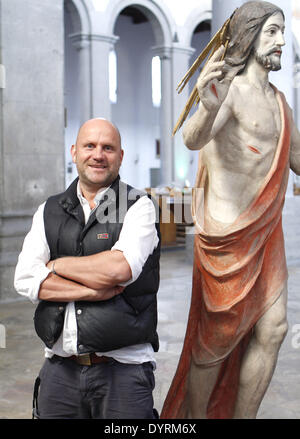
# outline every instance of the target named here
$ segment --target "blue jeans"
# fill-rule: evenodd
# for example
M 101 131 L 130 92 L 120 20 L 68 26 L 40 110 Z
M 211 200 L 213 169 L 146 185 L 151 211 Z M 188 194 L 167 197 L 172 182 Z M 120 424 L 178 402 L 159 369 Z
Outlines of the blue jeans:
M 155 386 L 152 362 L 140 364 L 124 364 L 111 359 L 107 363 L 94 364 L 90 366 L 82 366 L 70 359 L 55 356 L 50 359 L 46 359 L 39 375 L 40 381 L 40 386 L 37 400 L 36 417 L 43 419 L 145 419 L 153 419 L 157 417 L 153 408 L 153 397 L 152 393 Z

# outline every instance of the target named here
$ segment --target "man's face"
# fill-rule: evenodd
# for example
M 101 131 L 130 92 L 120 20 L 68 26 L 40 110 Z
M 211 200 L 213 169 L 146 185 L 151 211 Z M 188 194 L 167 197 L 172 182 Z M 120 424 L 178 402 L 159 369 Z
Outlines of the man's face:
M 76 144 L 72 146 L 71 152 L 73 161 L 76 164 L 80 182 L 87 187 L 94 189 L 99 189 L 103 187 L 108 187 L 115 179 L 118 175 L 123 157 L 123 151 L 121 148 L 120 137 L 114 126 L 109 121 L 97 119 L 92 119 L 84 124 L 79 131 Z
M 254 45 L 254 54 L 256 61 L 269 71 L 276 71 L 281 69 L 281 62 L 282 46 L 285 45 L 284 34 L 285 26 L 284 19 L 281 13 L 277 12 L 266 20 Z

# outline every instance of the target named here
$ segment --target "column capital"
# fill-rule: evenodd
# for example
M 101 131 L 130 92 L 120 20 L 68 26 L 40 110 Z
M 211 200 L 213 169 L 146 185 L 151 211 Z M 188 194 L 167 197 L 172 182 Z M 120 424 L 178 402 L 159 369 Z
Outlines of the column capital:
M 72 45 L 78 50 L 80 50 L 89 47 L 90 43 L 89 35 L 88 34 L 76 33 L 72 33 L 74 34 L 69 34 L 68 36 L 71 41 Z
M 171 59 L 172 55 L 172 47 L 164 46 L 155 46 L 151 48 L 151 50 L 154 56 L 158 56 L 163 60 Z
M 114 35 L 98 34 L 88 34 L 78 33 L 74 33 L 69 35 L 69 39 L 70 38 L 72 43 L 77 50 L 80 50 L 85 48 L 89 46 L 91 42 L 100 42 L 105 43 L 112 46 L 113 47 L 115 43 L 119 40 L 119 37 Z
M 154 55 L 159 56 L 162 60 L 165 59 L 171 59 L 174 53 L 175 54 L 180 54 L 185 55 L 189 58 L 190 57 L 194 54 L 195 50 L 194 48 L 185 46 L 178 45 L 174 45 L 172 46 L 155 46 L 151 48 L 151 52 L 152 51 Z
M 195 48 L 188 46 L 182 46 L 178 44 L 179 45 L 175 44 L 177 45 L 174 44 L 172 48 L 172 52 L 178 54 L 186 55 L 187 57 L 191 57 L 194 53 L 196 50 Z
M 90 41 L 104 43 L 108 45 L 112 48 L 113 48 L 116 43 L 119 39 L 119 36 L 104 34 L 91 34 L 90 37 Z

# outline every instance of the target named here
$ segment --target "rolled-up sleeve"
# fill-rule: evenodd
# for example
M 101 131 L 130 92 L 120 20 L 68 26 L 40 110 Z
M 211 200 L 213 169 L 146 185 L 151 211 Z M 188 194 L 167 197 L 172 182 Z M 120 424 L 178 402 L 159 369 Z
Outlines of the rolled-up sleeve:
M 124 222 L 118 240 L 112 248 L 111 250 L 117 250 L 122 251 L 131 269 L 132 277 L 128 282 L 121 285 L 125 286 L 128 285 L 136 280 L 139 276 L 147 259 L 153 252 L 159 242 L 156 226 L 156 210 L 154 204 L 147 196 L 143 196 L 130 207 L 124 218 Z
M 34 303 L 39 302 L 38 295 L 41 283 L 46 279 L 50 271 L 46 266 L 46 265 L 50 258 L 50 253 L 45 234 L 43 215 L 45 203 L 43 203 L 34 215 L 31 229 L 24 239 L 22 250 L 18 258 L 14 279 L 14 286 L 18 294 L 26 297 Z

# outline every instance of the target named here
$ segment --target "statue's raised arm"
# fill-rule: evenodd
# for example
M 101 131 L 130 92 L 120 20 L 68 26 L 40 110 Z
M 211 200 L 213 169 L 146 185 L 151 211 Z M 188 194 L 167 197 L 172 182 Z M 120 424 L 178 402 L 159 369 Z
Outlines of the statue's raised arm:
M 207 63 L 200 74 L 196 84 L 200 103 L 198 109 L 190 119 L 185 124 L 183 130 L 183 137 L 185 145 L 190 149 L 200 149 L 207 144 L 222 127 L 226 122 L 230 114 L 230 110 L 229 105 L 223 105 L 229 91 L 233 79 L 243 66 L 233 67 L 228 66 L 224 60 L 221 60 L 225 51 L 225 47 L 221 46 L 213 55 Z

